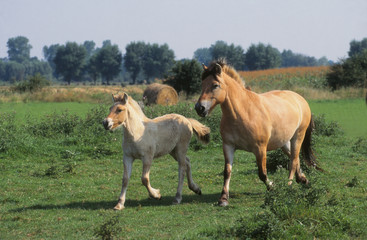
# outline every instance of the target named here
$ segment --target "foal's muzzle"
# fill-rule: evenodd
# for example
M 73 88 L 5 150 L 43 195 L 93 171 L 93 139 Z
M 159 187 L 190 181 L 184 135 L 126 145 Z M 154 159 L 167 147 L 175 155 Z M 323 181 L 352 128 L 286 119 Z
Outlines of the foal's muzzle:
M 110 130 L 111 126 L 110 122 L 107 118 L 105 119 L 104 119 L 102 123 L 104 127 L 106 130 Z

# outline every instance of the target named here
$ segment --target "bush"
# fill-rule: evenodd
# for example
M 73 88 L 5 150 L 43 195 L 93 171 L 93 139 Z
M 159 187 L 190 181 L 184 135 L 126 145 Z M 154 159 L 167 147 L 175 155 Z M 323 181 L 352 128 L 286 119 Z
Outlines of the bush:
M 343 132 L 338 123 L 334 121 L 327 122 L 324 114 L 320 114 L 322 115 L 314 115 L 313 118 L 315 126 L 315 131 L 313 132 L 317 135 L 322 136 L 335 136 L 343 134 Z
M 12 87 L 12 90 L 18 92 L 35 92 L 41 90 L 43 87 L 48 86 L 50 85 L 50 81 L 48 81 L 45 77 L 38 73 L 37 74 L 31 77 L 30 77 L 26 80 L 19 83 Z

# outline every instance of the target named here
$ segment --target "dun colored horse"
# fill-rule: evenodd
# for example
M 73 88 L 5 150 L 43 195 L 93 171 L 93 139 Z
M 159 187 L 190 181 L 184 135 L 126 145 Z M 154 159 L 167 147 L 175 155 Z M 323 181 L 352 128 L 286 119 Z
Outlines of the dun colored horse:
M 198 115 L 205 117 L 214 109 L 217 104 L 221 104 L 222 116 L 220 127 L 220 131 L 222 138 L 223 151 L 225 160 L 224 175 L 224 184 L 219 203 L 220 207 L 228 205 L 229 193 L 229 186 L 233 162 L 234 154 L 237 149 L 252 152 L 256 157 L 259 178 L 264 182 L 269 189 L 273 183 L 268 180 L 266 166 L 266 152 L 272 150 L 280 148 L 290 157 L 289 172 L 289 184 L 291 184 L 295 174 L 297 182 L 308 183 L 306 176 L 301 172 L 300 165 L 299 154 L 302 147 L 307 164 L 316 167 L 315 158 L 311 149 L 311 133 L 313 129 L 313 122 L 309 106 L 305 99 L 296 93 L 291 91 L 272 91 L 261 94 L 258 94 L 245 88 L 240 77 L 237 72 L 222 61 L 214 62 L 208 67 L 204 67 L 204 71 L 202 77 L 202 92 L 195 106 Z
M 150 197 L 157 199 L 161 198 L 160 190 L 151 187 L 149 177 L 150 169 L 153 159 L 164 155 L 169 154 L 178 162 L 179 181 L 174 203 L 179 204 L 182 199 L 182 191 L 185 171 L 187 175 L 188 185 L 191 190 L 197 194 L 202 194 L 200 189 L 192 180 L 190 161 L 186 155 L 193 132 L 201 141 L 205 143 L 209 142 L 210 129 L 193 119 L 186 118 L 177 114 L 169 114 L 153 119 L 147 118 L 144 114 L 136 101 L 135 101 L 125 93 L 113 95 L 114 104 L 110 109 L 109 115 L 104 119 L 103 124 L 106 130 L 114 130 L 122 126 L 124 131 L 123 138 L 123 160 L 124 170 L 122 184 L 121 194 L 118 202 L 114 209 L 119 210 L 124 208 L 126 192 L 132 169 L 132 164 L 135 159 L 141 159 L 143 163 L 143 170 L 141 179 L 143 184 L 148 190 Z

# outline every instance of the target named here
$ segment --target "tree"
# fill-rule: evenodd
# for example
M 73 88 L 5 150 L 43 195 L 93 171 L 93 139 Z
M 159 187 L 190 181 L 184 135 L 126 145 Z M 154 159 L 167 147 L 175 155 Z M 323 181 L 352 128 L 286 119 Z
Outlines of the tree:
M 105 45 L 105 46 L 101 48 L 98 52 L 96 57 L 96 61 L 97 67 L 103 78 L 105 78 L 108 86 L 110 82 L 115 76 L 116 76 L 120 73 L 121 69 L 122 59 L 122 55 L 117 45 Z
M 176 62 L 176 63 L 171 70 L 168 79 L 166 83 L 172 86 L 178 92 L 182 91 L 186 92 L 187 97 L 190 95 L 201 91 L 201 79 L 202 69 L 201 65 L 197 60 L 193 59 L 194 60 L 185 60 Z
M 85 47 L 74 42 L 69 42 L 65 44 L 67 45 L 60 46 L 57 50 L 56 54 L 54 58 L 54 62 L 56 66 L 56 72 L 63 75 L 64 79 L 69 85 L 73 79 L 76 80 L 79 78 L 85 64 L 86 55 L 86 51 Z
M 252 44 L 247 51 L 245 55 L 245 63 L 249 70 L 261 70 L 265 69 L 276 68 L 280 66 L 281 64 L 281 55 L 279 51 L 275 48 L 273 48 L 269 43 L 266 47 L 264 44 L 260 43 L 257 45 Z
M 59 44 L 53 44 L 48 47 L 46 46 L 43 47 L 43 53 L 44 57 L 49 64 L 52 70 L 53 74 L 53 76 L 57 78 L 56 70 L 56 66 L 54 62 L 54 57 L 55 59 L 56 53 L 57 51 L 60 46 Z
M 83 46 L 85 47 L 87 54 L 87 59 L 89 59 L 93 54 L 95 50 L 95 47 L 96 45 L 94 41 L 84 41 Z
M 147 45 L 143 42 L 132 42 L 126 46 L 126 53 L 124 57 L 124 65 L 126 69 L 130 74 L 133 81 L 133 84 L 136 84 L 136 81 L 139 74 L 142 71 L 145 54 L 147 49 Z
M 97 80 L 100 75 L 100 74 L 98 66 L 97 58 L 98 54 L 94 54 L 89 58 L 87 66 L 87 71 L 92 80 L 93 80 L 94 84 L 95 86 L 97 81 Z
M 358 54 L 354 55 L 347 59 L 342 60 L 338 63 L 331 66 L 331 71 L 327 75 L 327 81 L 329 86 L 334 90 L 338 89 L 342 87 L 349 87 L 347 86 L 359 87 L 361 88 L 365 86 L 367 77 L 367 49 Z
M 8 51 L 8 57 L 10 61 L 14 61 L 20 63 L 27 61 L 30 59 L 30 49 L 33 47 L 27 42 L 29 42 L 28 38 L 21 36 L 19 36 L 14 38 L 10 38 L 7 43 Z
M 362 39 L 364 40 L 358 41 L 354 40 L 350 42 L 350 49 L 348 53 L 349 57 L 352 57 L 357 55 L 361 53 L 365 50 L 367 49 L 367 38 Z
M 212 57 L 211 50 L 208 48 L 199 48 L 194 52 L 194 56 L 193 58 L 197 60 L 199 62 L 208 66 L 211 61 L 213 60 L 213 55 Z
M 174 58 L 175 58 L 173 50 L 169 49 L 168 45 L 164 44 L 160 46 L 157 44 L 151 44 L 153 45 L 148 44 L 145 53 L 145 55 L 143 63 L 143 69 L 145 74 L 146 74 L 148 82 L 152 79 L 156 77 L 159 78 L 164 76 L 171 69 L 174 64 Z
M 215 44 L 210 47 L 210 51 L 213 59 L 216 59 L 225 58 L 228 63 L 238 70 L 244 70 L 245 68 L 244 55 L 244 51 L 242 47 L 240 46 L 235 46 L 234 44 L 228 45 L 226 42 L 222 41 L 217 41 Z

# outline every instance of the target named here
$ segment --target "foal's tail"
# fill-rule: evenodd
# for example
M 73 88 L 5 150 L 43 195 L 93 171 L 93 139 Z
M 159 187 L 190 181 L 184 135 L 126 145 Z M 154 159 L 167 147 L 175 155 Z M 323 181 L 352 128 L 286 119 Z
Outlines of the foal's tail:
M 190 118 L 187 118 L 190 122 L 193 130 L 195 134 L 199 140 L 206 144 L 209 143 L 210 139 L 210 128 L 202 124 L 198 121 L 194 119 Z
M 312 132 L 314 128 L 314 123 L 313 118 L 312 116 L 308 127 L 306 131 L 305 137 L 302 144 L 302 152 L 307 165 L 310 166 L 314 167 L 318 170 L 320 171 L 324 171 L 323 169 L 317 166 L 317 163 L 316 158 L 312 150 L 311 146 L 312 136 Z

